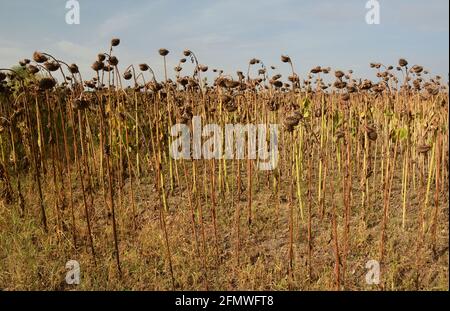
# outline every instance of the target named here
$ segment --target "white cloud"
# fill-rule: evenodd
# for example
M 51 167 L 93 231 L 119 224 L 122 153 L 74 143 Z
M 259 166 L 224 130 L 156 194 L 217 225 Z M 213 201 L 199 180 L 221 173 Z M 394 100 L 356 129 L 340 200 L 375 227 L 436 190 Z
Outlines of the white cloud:
M 100 25 L 98 29 L 98 33 L 103 37 L 107 37 L 117 33 L 130 27 L 133 23 L 135 21 L 139 18 L 139 14 L 137 13 L 130 14 L 126 13 L 122 13 L 122 14 L 111 17 L 106 20 Z
M 84 45 L 65 40 L 56 43 L 55 45 L 65 58 L 75 58 L 81 60 L 92 60 L 96 56 L 96 52 L 97 51 L 92 48 L 87 47 Z
M 16 42 L 13 42 L 8 40 L 0 39 L 0 68 L 9 68 L 15 64 L 18 64 L 18 60 L 28 57 L 26 51 L 22 45 Z
M 155 12 L 162 8 L 167 8 L 167 2 L 163 0 L 154 0 L 149 3 L 144 5 L 130 6 L 131 8 L 125 11 L 120 11 L 116 14 L 108 18 L 99 25 L 96 32 L 102 37 L 107 37 L 118 34 L 124 31 L 131 29 L 144 22 L 153 21 L 149 16 L 155 15 Z

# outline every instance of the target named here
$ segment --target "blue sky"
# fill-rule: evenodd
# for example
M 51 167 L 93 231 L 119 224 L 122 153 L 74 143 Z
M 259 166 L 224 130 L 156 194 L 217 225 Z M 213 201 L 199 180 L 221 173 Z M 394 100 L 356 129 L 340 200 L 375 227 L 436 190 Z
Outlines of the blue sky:
M 186 0 L 136 0 L 130 1 L 108 0 L 79 0 L 81 7 L 81 25 L 69 25 L 65 23 L 65 0 L 42 0 L 38 1 L 12 0 L 0 0 L 0 67 L 10 67 L 22 58 L 30 58 L 34 50 L 46 51 L 70 63 L 77 63 L 85 75 L 91 75 L 90 65 L 99 51 L 106 51 L 112 37 L 120 37 L 122 42 L 117 51 L 122 71 L 127 64 L 149 63 L 161 77 L 162 61 L 156 50 L 163 47 L 170 50 L 168 61 L 171 68 L 175 66 L 185 48 L 191 49 L 198 55 L 200 62 L 234 75 L 237 69 L 245 70 L 249 59 L 257 57 L 267 65 L 275 65 L 283 73 L 289 72 L 285 64 L 280 63 L 280 54 L 289 54 L 301 75 L 316 65 L 329 66 L 338 69 L 353 69 L 357 75 L 373 78 L 373 71 L 368 67 L 369 62 L 377 61 L 395 65 L 400 57 L 406 58 L 410 63 L 423 65 L 433 73 L 447 77 L 449 66 L 449 0 L 381 0 L 381 25 L 369 25 L 365 24 L 366 0 Z

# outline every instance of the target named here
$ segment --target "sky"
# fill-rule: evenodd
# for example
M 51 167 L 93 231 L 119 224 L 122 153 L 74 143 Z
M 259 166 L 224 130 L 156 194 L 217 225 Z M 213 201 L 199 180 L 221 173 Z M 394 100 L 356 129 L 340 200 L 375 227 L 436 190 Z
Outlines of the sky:
M 158 53 L 158 48 L 167 48 L 170 52 L 167 59 L 169 68 L 175 67 L 182 56 L 182 51 L 187 48 L 193 50 L 201 63 L 233 75 L 239 70 L 246 72 L 248 61 L 254 57 L 260 59 L 268 66 L 274 65 L 282 73 L 288 74 L 289 68 L 280 61 L 280 54 L 288 54 L 292 59 L 296 69 L 301 76 L 317 65 L 345 70 L 352 69 L 357 76 L 374 78 L 374 71 L 369 66 L 370 61 L 396 65 L 399 58 L 406 58 L 411 65 L 421 64 L 432 73 L 447 78 L 449 69 L 449 0 L 380 0 L 380 25 L 368 25 L 365 20 L 367 0 L 154 0 L 121 1 L 117 0 L 80 0 L 80 25 L 68 25 L 64 19 L 67 12 L 65 0 L 0 0 L 0 68 L 9 68 L 24 58 L 30 58 L 35 50 L 47 52 L 64 61 L 78 64 L 84 76 L 93 77 L 93 72 L 90 68 L 98 53 L 107 51 L 111 38 L 118 37 L 122 42 L 115 52 L 120 60 L 119 69 L 123 69 L 130 64 L 148 63 L 155 71 L 158 78 L 162 78 L 162 59 Z M 192 72 L 190 65 L 185 68 L 187 74 Z

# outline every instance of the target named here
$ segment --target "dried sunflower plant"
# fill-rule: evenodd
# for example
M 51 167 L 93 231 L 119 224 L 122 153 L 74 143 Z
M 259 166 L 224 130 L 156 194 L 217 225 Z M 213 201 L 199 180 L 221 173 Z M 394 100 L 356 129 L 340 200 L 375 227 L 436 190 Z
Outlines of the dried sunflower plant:
M 261 59 L 251 58 L 244 70 L 235 74 L 209 68 L 193 50 L 185 50 L 178 56 L 164 48 L 154 51 L 161 63 L 121 64 L 119 55 L 122 40 L 115 38 L 93 59 L 89 74 L 83 76 L 78 66 L 40 50 L 11 69 L 0 69 L 0 289 L 112 289 L 155 290 L 218 289 L 265 290 L 448 289 L 448 109 L 448 85 L 421 65 L 411 65 L 403 58 L 395 66 L 374 62 L 370 64 L 376 75 L 375 81 L 357 77 L 353 71 L 315 65 L 304 77 L 297 72 L 300 62 L 284 54 L 276 65 L 267 66 Z M 64 282 L 65 263 L 72 258 L 78 262 L 83 276 L 76 285 Z M 365 282 L 366 262 L 379 262 L 381 279 L 370 285 Z M 164 77 L 157 77 L 154 67 L 163 65 Z M 289 74 L 284 78 L 278 68 L 287 67 Z M 169 59 L 177 59 L 175 68 L 171 71 Z

